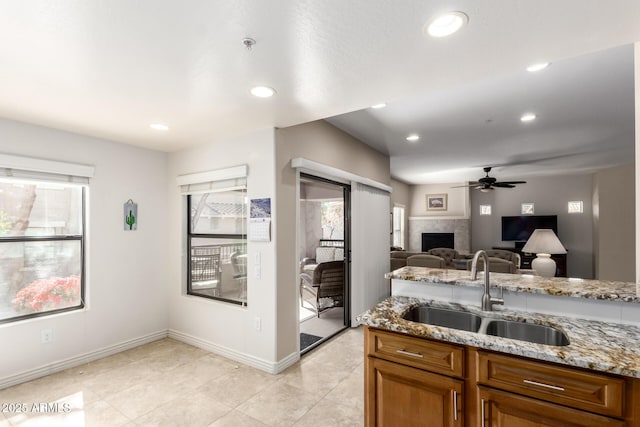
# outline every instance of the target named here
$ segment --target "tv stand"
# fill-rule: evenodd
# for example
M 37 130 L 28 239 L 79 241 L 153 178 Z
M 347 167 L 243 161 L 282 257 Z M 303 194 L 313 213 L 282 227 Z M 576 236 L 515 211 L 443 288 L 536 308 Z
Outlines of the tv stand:
M 521 258 L 521 269 L 531 269 L 531 262 L 536 258 L 536 254 L 525 253 L 521 250 L 524 245 L 519 245 L 517 241 L 515 247 L 493 247 L 492 249 L 508 250 L 519 254 Z M 555 277 L 567 277 L 567 254 L 555 254 L 550 256 L 556 263 L 556 272 Z

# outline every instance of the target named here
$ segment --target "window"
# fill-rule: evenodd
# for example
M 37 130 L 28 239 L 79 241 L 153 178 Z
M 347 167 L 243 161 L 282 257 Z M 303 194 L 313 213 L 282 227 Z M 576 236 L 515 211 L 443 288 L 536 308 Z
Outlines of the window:
M 186 264 L 187 294 L 247 306 L 247 229 L 248 201 L 246 189 L 246 167 L 238 167 L 200 174 L 189 175 L 177 178 L 182 185 L 182 193 L 186 196 L 187 216 L 187 251 L 188 255 Z M 213 177 L 214 181 L 204 181 Z
M 322 239 L 329 240 L 337 240 L 344 241 L 344 202 L 341 200 L 334 200 L 332 201 L 321 201 L 321 217 Z
M 84 278 L 85 186 L 45 180 L 22 180 L 18 178 L 0 178 L 0 323 L 76 309 L 84 307 Z M 5 174 L 13 174 L 10 170 L 4 169 Z
M 394 206 L 393 211 L 393 228 L 392 232 L 393 236 L 393 246 L 395 247 L 404 248 L 404 215 L 405 209 L 401 206 Z

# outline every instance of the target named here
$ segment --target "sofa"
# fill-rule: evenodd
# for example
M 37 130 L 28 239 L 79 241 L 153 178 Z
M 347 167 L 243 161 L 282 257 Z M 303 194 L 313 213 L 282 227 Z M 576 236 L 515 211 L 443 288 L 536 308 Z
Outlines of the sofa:
M 391 251 L 390 260 L 390 267 L 392 271 L 409 265 L 414 266 L 423 266 L 427 267 L 456 269 L 453 260 L 459 257 L 458 251 L 450 248 L 435 248 L 425 252 Z M 420 256 L 421 258 L 414 259 L 410 264 L 408 259 L 415 256 Z M 442 263 L 438 260 L 424 256 L 426 255 L 438 258 L 442 261 Z
M 464 270 L 464 263 L 466 259 L 466 269 L 470 270 L 472 260 L 460 255 L 457 250 L 449 248 L 435 248 L 425 252 L 391 251 L 390 262 L 391 271 L 407 266 L 413 266 L 454 269 L 456 268 L 454 261 L 462 262 L 461 266 Z M 517 273 L 520 267 L 520 255 L 512 251 L 495 249 L 485 250 L 489 259 L 489 271 L 505 273 Z M 484 265 L 481 259 L 478 265 L 478 271 L 484 270 Z

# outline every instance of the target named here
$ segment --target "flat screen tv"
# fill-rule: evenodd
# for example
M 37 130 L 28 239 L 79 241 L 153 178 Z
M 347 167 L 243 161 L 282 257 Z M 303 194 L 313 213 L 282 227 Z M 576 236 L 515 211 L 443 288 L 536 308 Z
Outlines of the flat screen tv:
M 558 234 L 557 225 L 557 215 L 530 215 L 526 216 L 502 216 L 502 240 L 507 241 L 526 242 L 535 229 L 552 229 L 556 235 Z

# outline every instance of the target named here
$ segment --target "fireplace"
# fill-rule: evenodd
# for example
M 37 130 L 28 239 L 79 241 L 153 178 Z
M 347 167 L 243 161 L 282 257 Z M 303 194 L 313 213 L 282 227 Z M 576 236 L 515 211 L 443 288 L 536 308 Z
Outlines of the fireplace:
M 425 252 L 431 249 L 441 247 L 454 249 L 454 233 L 422 233 L 422 251 Z

